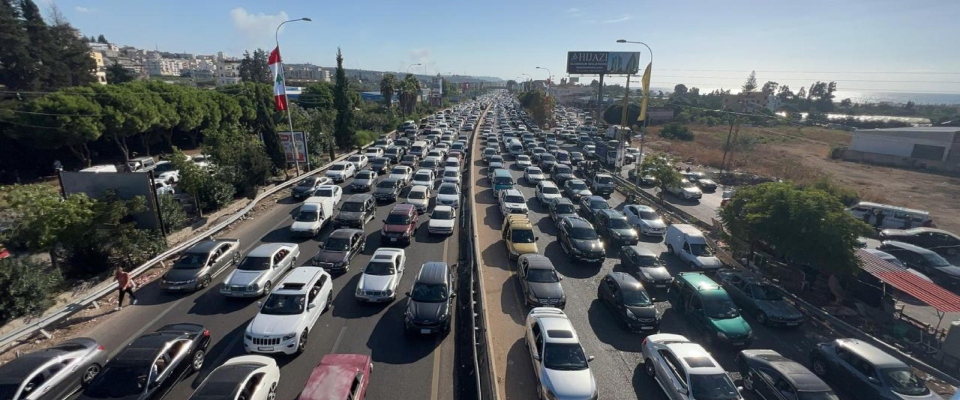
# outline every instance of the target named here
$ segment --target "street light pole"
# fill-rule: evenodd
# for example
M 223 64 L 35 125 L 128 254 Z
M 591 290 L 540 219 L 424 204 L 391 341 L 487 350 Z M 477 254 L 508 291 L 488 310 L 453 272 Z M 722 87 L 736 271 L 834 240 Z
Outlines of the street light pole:
M 300 157 L 296 137 L 292 123 L 292 116 L 285 86 L 286 84 L 284 76 L 282 57 L 278 61 L 278 67 L 277 71 L 281 81 L 284 85 L 284 101 L 286 105 L 291 144 L 293 150 L 296 168 L 296 176 L 300 176 L 301 172 L 299 157 Z M 279 29 L 285 24 L 291 22 L 304 21 L 308 22 L 313 21 L 309 18 L 305 17 L 302 18 L 284 21 L 277 26 L 275 33 L 275 37 L 277 52 L 280 53 L 279 38 Z M 304 154 L 308 172 L 310 170 L 309 159 L 309 154 Z M 306 133 L 304 133 L 303 138 L 306 151 Z
M 414 66 L 418 66 L 423 64 L 420 63 L 415 63 L 408 66 L 407 70 L 407 74 L 410 74 L 410 69 Z
M 635 166 L 636 183 L 638 186 L 641 179 L 642 172 L 640 169 L 640 165 L 643 159 L 645 140 L 647 133 L 647 129 L 649 117 L 645 116 L 642 127 L 641 132 L 640 147 L 639 154 L 637 158 Z M 620 38 L 616 43 L 621 43 L 640 44 L 647 48 L 650 55 L 650 65 L 652 65 L 653 57 L 652 49 L 646 43 L 638 41 L 628 41 Z M 642 87 L 642 96 L 649 96 L 649 88 Z M 629 78 L 628 83 L 629 85 Z

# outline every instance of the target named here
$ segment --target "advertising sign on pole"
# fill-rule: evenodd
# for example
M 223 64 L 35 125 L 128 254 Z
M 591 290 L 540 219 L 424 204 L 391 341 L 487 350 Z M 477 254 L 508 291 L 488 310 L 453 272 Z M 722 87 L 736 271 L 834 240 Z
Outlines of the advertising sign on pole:
M 637 74 L 639 67 L 640 52 L 617 52 L 595 51 L 568 51 L 567 74 L 594 75 L 606 74 L 619 75 L 624 75 Z
M 296 132 L 278 132 L 282 148 L 285 154 L 287 163 L 306 162 L 307 149 L 306 140 L 306 133 L 301 131 Z M 293 142 L 296 142 L 297 150 L 298 151 L 294 152 Z

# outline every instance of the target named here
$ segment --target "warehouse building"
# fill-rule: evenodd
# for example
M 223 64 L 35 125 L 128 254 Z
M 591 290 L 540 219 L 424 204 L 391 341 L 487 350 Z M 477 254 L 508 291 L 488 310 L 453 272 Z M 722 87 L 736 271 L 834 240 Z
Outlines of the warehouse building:
M 904 128 L 872 129 L 854 131 L 850 147 L 843 152 L 842 158 L 853 161 L 862 161 L 881 164 L 925 168 L 947 171 L 960 171 L 960 127 L 906 127 Z

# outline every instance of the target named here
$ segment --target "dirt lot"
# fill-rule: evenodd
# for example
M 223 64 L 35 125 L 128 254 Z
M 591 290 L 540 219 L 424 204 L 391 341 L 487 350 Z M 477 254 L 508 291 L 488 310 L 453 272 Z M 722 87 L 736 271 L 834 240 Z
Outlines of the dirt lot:
M 877 166 L 830 159 L 828 155 L 833 147 L 850 144 L 850 132 L 820 128 L 791 126 L 787 127 L 741 127 L 738 134 L 739 149 L 734 151 L 731 165 L 735 170 L 764 176 L 779 177 L 802 183 L 815 180 L 828 174 L 832 179 L 857 191 L 863 200 L 872 201 L 929 211 L 938 227 L 960 233 L 960 213 L 955 212 L 960 205 L 960 179 L 918 171 Z M 645 145 L 652 149 L 668 152 L 683 160 L 690 160 L 695 164 L 719 168 L 723 155 L 722 149 L 727 137 L 729 127 L 711 127 L 692 124 L 691 128 L 696 134 L 694 142 L 667 141 L 659 138 L 657 126 L 650 129 L 650 140 Z

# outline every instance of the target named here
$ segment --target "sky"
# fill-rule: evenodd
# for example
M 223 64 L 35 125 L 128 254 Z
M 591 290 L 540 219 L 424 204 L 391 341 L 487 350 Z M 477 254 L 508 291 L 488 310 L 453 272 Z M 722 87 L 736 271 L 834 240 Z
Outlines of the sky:
M 818 80 L 837 81 L 841 91 L 960 93 L 960 53 L 955 50 L 960 31 L 960 0 L 805 0 L 705 0 L 649 1 L 489 0 L 484 2 L 448 0 L 261 1 L 183 0 L 141 1 L 119 0 L 37 0 L 42 9 L 55 3 L 66 18 L 86 36 L 104 34 L 112 43 L 173 52 L 242 54 L 245 49 L 273 48 L 276 25 L 285 20 L 309 16 L 314 21 L 285 24 L 279 35 L 284 62 L 334 66 L 337 47 L 342 48 L 346 68 L 404 72 L 417 63 L 411 70 L 420 73 L 489 76 L 518 80 L 547 78 L 549 70 L 556 81 L 564 76 L 567 51 L 640 51 L 643 65 L 651 59 L 645 46 L 615 43 L 617 39 L 646 42 L 655 54 L 652 87 L 671 88 L 678 83 L 707 89 L 740 87 L 752 69 L 761 85 L 768 80 L 790 85 L 795 91 Z M 620 84 L 626 79 L 608 77 L 607 82 Z M 594 77 L 580 77 L 587 82 Z

